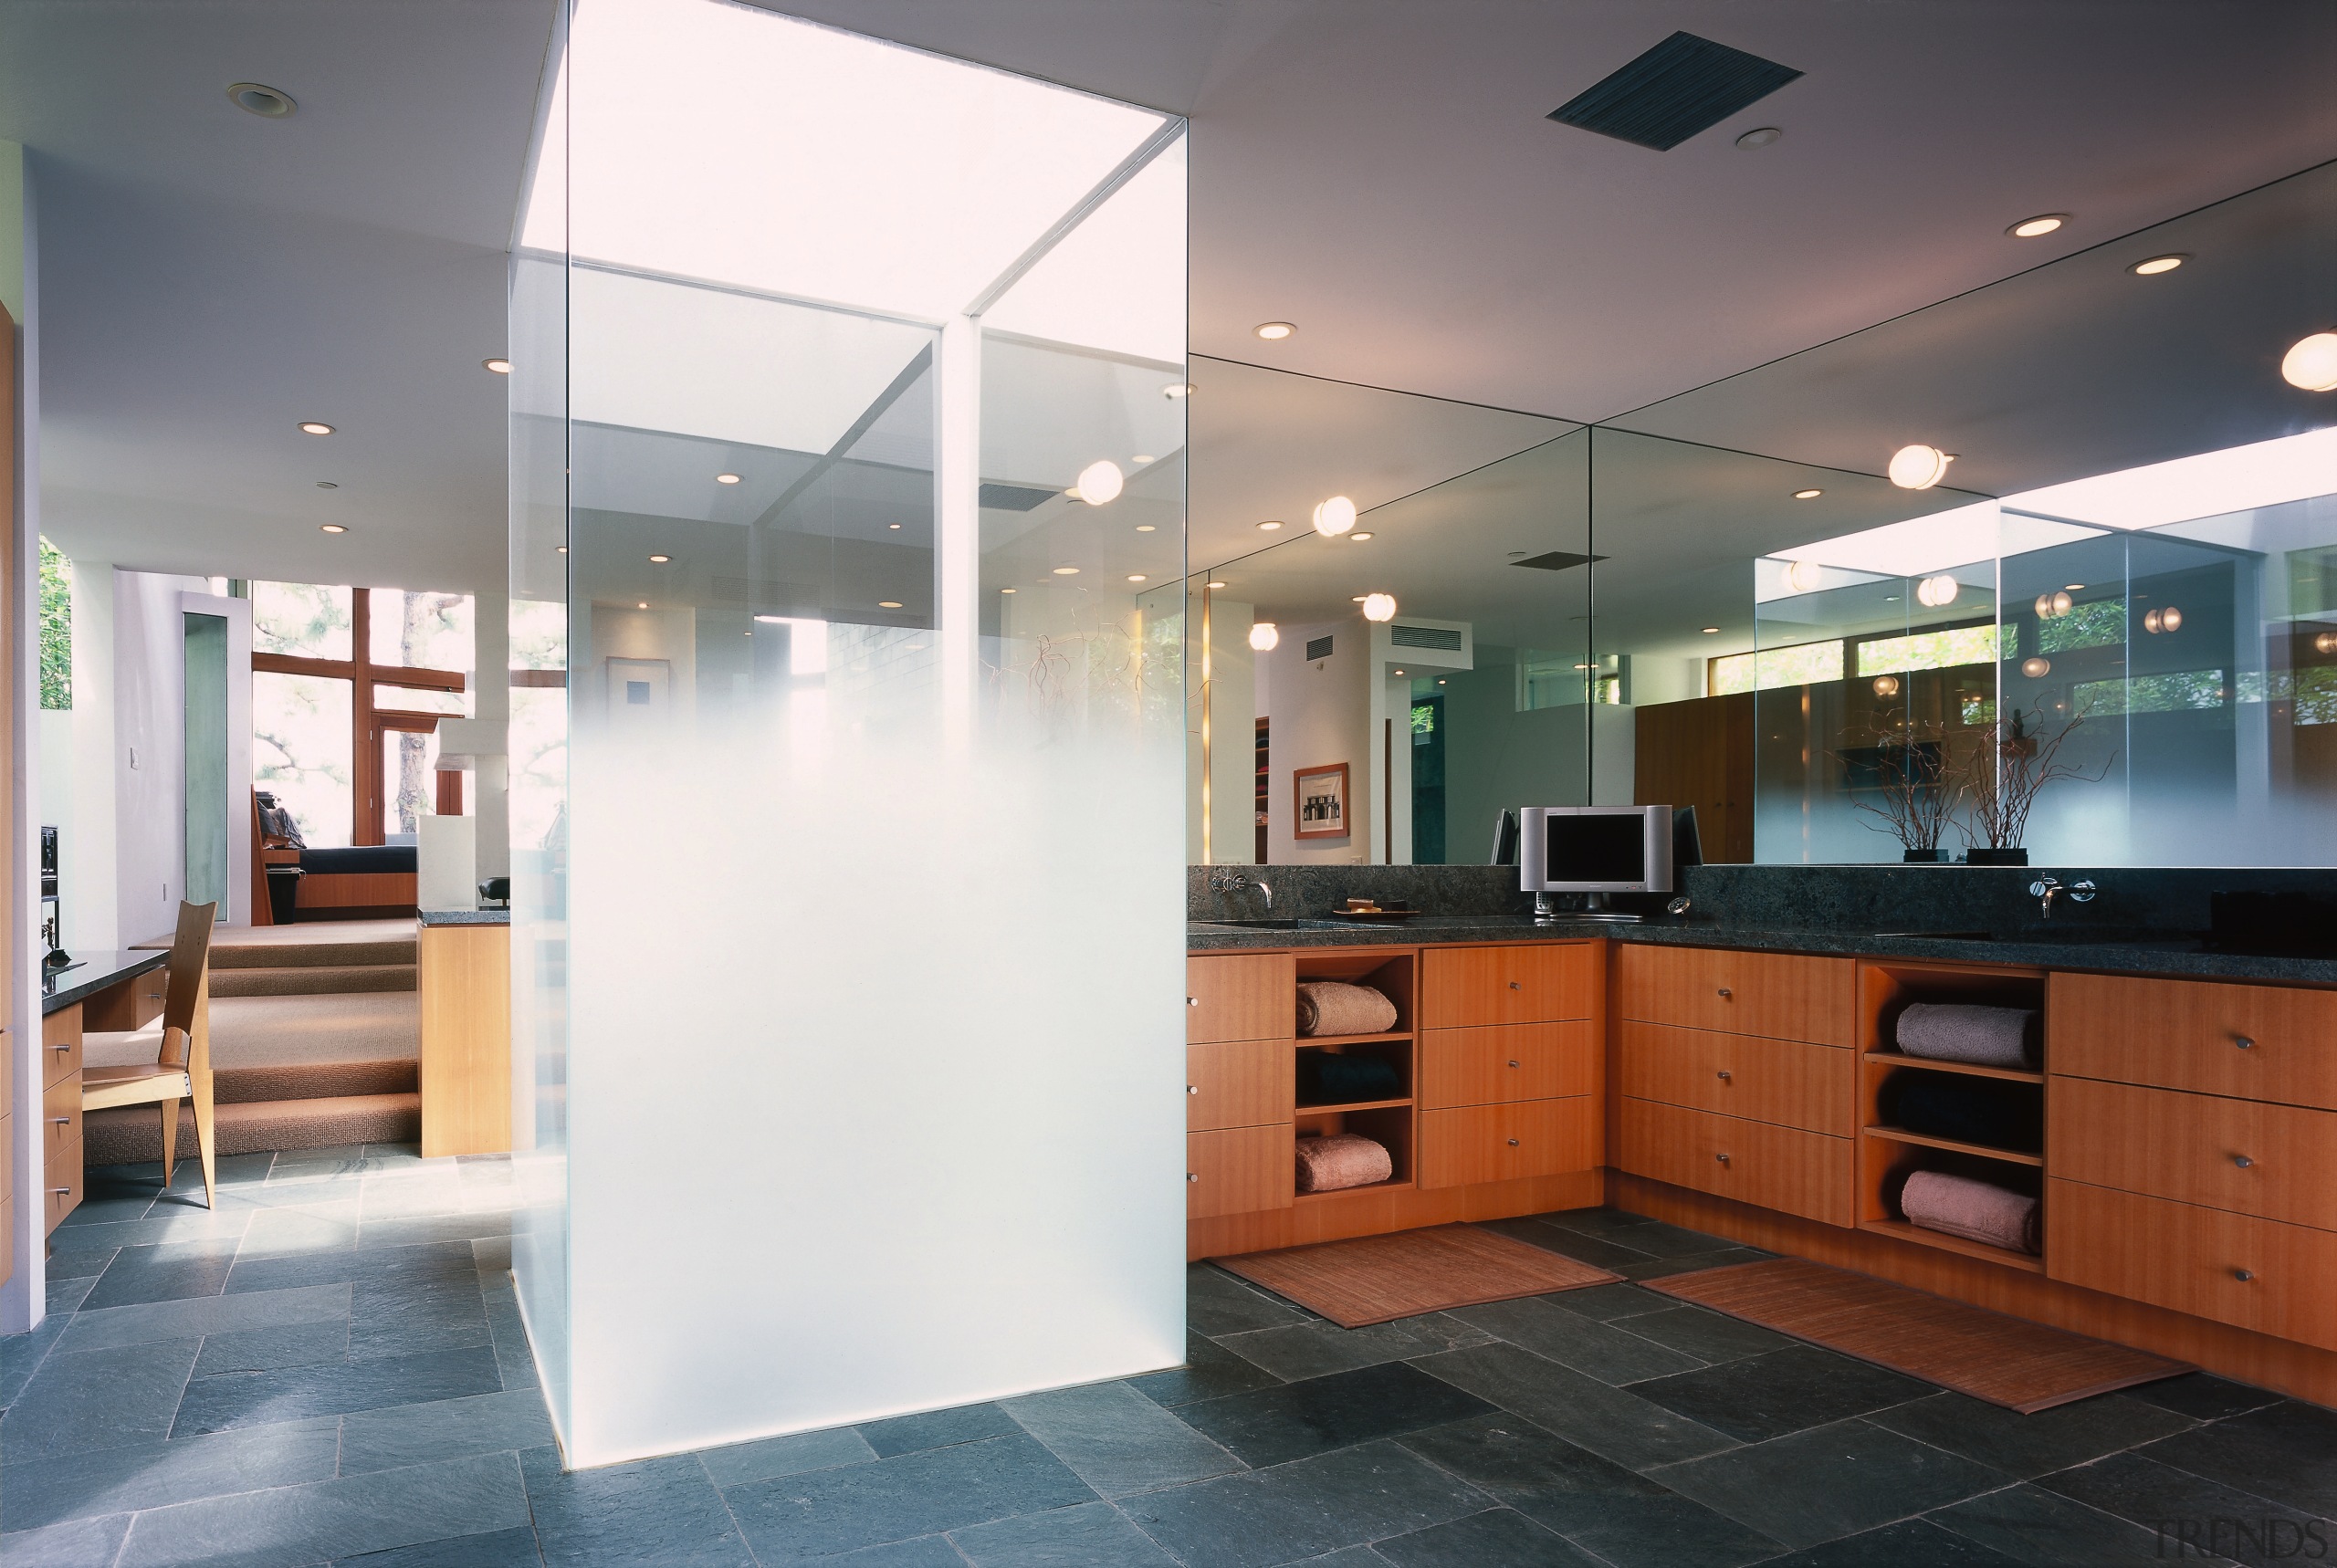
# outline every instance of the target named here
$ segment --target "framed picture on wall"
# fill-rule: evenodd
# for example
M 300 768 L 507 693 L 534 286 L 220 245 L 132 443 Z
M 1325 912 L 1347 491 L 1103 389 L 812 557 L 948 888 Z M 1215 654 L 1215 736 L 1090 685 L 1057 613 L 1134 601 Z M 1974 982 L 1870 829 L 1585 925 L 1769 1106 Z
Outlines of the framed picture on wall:
M 1349 835 L 1347 807 L 1349 764 L 1343 763 L 1294 770 L 1294 837 L 1297 840 L 1343 838 Z

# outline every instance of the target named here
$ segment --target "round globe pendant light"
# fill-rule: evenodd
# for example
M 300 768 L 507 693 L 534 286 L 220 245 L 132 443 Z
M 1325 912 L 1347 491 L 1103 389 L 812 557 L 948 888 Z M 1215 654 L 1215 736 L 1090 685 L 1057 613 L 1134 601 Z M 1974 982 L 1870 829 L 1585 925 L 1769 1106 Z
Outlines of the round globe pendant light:
M 1901 683 L 1897 676 L 1890 674 L 1876 676 L 1871 685 L 1876 696 L 1887 699 L 1897 695 L 1901 689 Z
M 2284 380 L 2301 390 L 2322 392 L 2337 390 L 2337 330 L 2316 332 L 2299 340 L 2284 355 L 2279 370 Z
M 2050 673 L 2051 665 L 2049 660 L 2041 656 L 2032 656 L 2022 661 L 2020 670 L 2024 676 L 2033 679 L 2042 678 Z
M 1346 534 L 1355 528 L 1357 518 L 1357 508 L 1352 499 L 1342 495 L 1333 497 L 1316 505 L 1313 513 L 1313 524 L 1317 533 L 1334 537 Z
M 1254 651 L 1268 652 L 1277 647 L 1279 643 L 1279 632 L 1275 622 L 1259 622 L 1252 624 L 1248 634 L 1249 646 Z
M 1124 489 L 1124 476 L 1118 466 L 1109 460 L 1097 460 L 1082 470 L 1077 480 L 1077 497 L 1088 505 L 1100 507 L 1116 498 Z
M 1818 562 L 1808 560 L 1795 560 L 1788 564 L 1784 574 L 1787 586 L 1797 594 L 1814 591 L 1821 585 L 1823 570 Z
M 1391 595 L 1382 592 L 1373 592 L 1364 597 L 1362 608 L 1366 619 L 1375 622 L 1385 622 L 1393 619 L 1398 610 L 1397 601 Z
M 1948 464 L 1954 460 L 1954 456 L 1928 444 L 1913 444 L 1898 448 L 1888 463 L 1887 475 L 1893 486 L 1914 490 L 1927 489 L 1935 486 L 1944 478 Z
M 1928 607 L 1942 607 L 1954 602 L 1960 591 L 1960 584 L 1952 575 L 1941 574 L 1923 579 L 1918 585 L 1915 595 L 1919 602 Z

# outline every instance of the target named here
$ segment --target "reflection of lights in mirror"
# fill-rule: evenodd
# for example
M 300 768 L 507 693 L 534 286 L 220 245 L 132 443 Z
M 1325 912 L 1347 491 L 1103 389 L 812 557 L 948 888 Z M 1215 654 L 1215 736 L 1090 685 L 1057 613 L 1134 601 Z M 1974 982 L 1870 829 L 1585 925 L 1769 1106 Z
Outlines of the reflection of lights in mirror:
M 1317 533 L 1334 537 L 1347 533 L 1355 528 L 1357 516 L 1356 505 L 1351 498 L 1342 495 L 1330 497 L 1316 505 L 1313 513 L 1313 524 Z
M 1351 542 L 1364 542 L 1372 539 L 1375 536 L 1371 531 L 1357 531 L 1350 536 Z
M 1961 586 L 1954 576 L 1943 574 L 1925 578 L 1919 583 L 1916 592 L 1917 601 L 1928 607 L 1943 607 L 1955 601 Z
M 1373 592 L 1363 599 L 1363 612 L 1367 620 L 1376 622 L 1384 622 L 1393 619 L 1398 610 L 1397 602 L 1392 596 L 1382 592 Z
M 1281 521 L 1272 520 L 1259 522 L 1255 527 L 1261 531 L 1277 531 L 1284 525 Z
M 2033 679 L 2041 678 L 2050 673 L 2051 665 L 2049 660 L 2040 656 L 2032 656 L 2023 661 L 2020 666 L 2021 672 L 2025 676 Z
M 1787 583 L 1795 592 L 1810 592 L 1819 587 L 1822 580 L 1822 569 L 1817 562 L 1807 560 L 1795 560 L 1787 566 L 1785 575 Z
M 1928 444 L 1912 444 L 1898 449 L 1890 459 L 1886 472 L 1891 483 L 1902 488 L 1920 490 L 1934 487 L 1944 478 L 1948 464 L 1954 460 L 1954 456 Z
M 2171 605 L 2148 611 L 2143 618 L 2145 631 L 2153 634 L 2175 632 L 2180 630 L 2184 622 L 2184 615 L 2179 607 Z
M 2314 636 L 2313 646 L 2316 652 L 2325 653 L 2337 653 L 2337 632 L 2323 632 Z
M 2050 620 L 2067 616 L 2074 604 L 2067 590 L 2039 594 L 2036 599 L 2034 608 L 2039 620 Z
M 1819 497 L 1825 493 L 1819 488 L 1811 487 L 1797 490 L 1792 493 L 1792 498 L 1799 500 L 1807 500 Z
M 2337 330 L 2316 332 L 2299 340 L 2288 350 L 2281 361 L 2280 371 L 2285 382 L 2302 390 L 2322 392 L 2337 390 Z
M 1279 645 L 1279 633 L 1277 624 L 1270 622 L 1257 622 L 1251 627 L 1248 639 L 1249 645 L 1252 650 L 1260 652 L 1270 652 Z
M 1871 687 L 1878 697 L 1888 698 L 1897 695 L 1901 689 L 1901 683 L 1895 675 L 1886 674 L 1875 677 Z
M 1101 507 L 1116 498 L 1124 489 L 1124 476 L 1118 466 L 1108 460 L 1097 460 L 1082 470 L 1078 476 L 1076 487 L 1072 493 L 1088 505 Z

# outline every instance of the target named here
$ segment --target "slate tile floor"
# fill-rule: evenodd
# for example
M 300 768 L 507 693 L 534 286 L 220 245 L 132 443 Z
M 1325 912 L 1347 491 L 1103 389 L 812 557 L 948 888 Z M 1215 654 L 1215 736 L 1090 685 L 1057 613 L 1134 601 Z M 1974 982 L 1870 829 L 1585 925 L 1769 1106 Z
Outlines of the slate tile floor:
M 49 1320 L 0 1347 L 0 1564 L 279 1568 L 329 1563 L 404 1568 L 628 1564 L 741 1568 L 817 1559 L 867 1568 L 1322 1564 L 1328 1568 L 1498 1568 L 1506 1564 L 1703 1568 L 1763 1563 L 1851 1568 L 2324 1561 L 2337 1544 L 2337 1414 L 2200 1375 L 2023 1417 L 1673 1301 L 1631 1281 L 1346 1332 L 1206 1265 L 1190 1271 L 1188 1364 L 1127 1380 L 567 1475 L 560 1471 L 508 1279 L 510 1167 L 499 1159 L 422 1162 L 411 1148 L 370 1147 L 225 1160 L 220 1213 L 203 1210 L 191 1175 L 158 1198 L 152 1168 L 93 1174 L 90 1199 L 55 1237 Z M 1658 1222 L 1604 1209 L 1497 1222 L 1506 1233 L 1640 1280 L 1759 1255 Z

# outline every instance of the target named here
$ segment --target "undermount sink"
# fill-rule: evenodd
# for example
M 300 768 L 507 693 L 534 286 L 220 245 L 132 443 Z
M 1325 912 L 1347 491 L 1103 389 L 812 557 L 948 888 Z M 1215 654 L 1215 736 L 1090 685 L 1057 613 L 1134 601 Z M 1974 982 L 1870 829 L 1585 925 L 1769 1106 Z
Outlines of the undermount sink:
M 1875 933 L 1877 940 L 1899 940 L 1907 939 L 1983 942 L 1999 940 L 1994 934 L 1985 931 L 1898 931 Z

